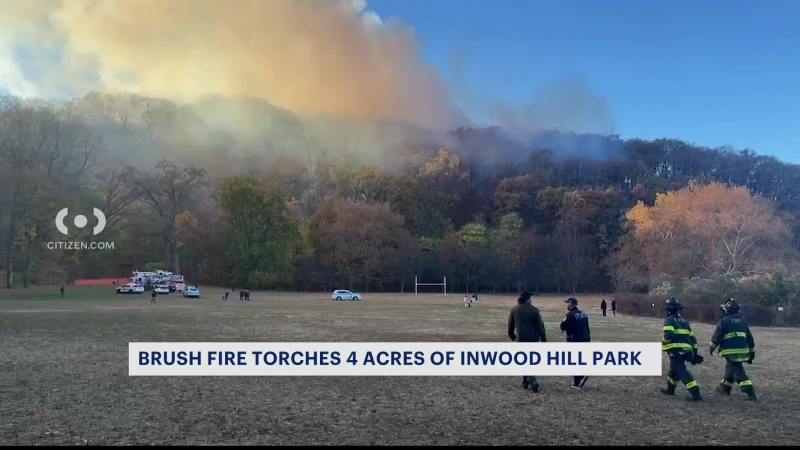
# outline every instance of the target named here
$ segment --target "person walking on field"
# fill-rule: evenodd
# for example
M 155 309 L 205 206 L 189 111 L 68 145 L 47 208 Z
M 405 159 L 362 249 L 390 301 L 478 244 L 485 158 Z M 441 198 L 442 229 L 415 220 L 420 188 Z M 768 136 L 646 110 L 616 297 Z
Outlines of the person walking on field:
M 518 298 L 518 303 L 515 307 L 511 309 L 508 320 L 508 335 L 511 340 L 517 342 L 547 342 L 545 327 L 539 309 L 531 304 L 533 295 L 530 291 L 524 291 Z M 539 392 L 540 386 L 535 376 L 523 376 L 522 385 L 522 389 L 528 389 L 534 392 Z
M 567 305 L 567 312 L 560 326 L 561 330 L 567 334 L 567 342 L 590 342 L 591 340 L 588 315 L 578 309 L 578 300 L 575 298 L 570 298 L 564 301 Z M 583 387 L 588 379 L 588 376 L 574 376 L 571 385 L 574 389 L 579 389 Z
M 702 364 L 704 359 L 697 351 L 697 341 L 690 326 L 689 322 L 681 317 L 680 312 L 683 308 L 678 299 L 674 297 L 669 297 L 664 304 L 667 316 L 664 322 L 662 334 L 662 351 L 667 352 L 669 359 L 669 369 L 666 389 L 661 387 L 660 392 L 665 395 L 674 396 L 678 383 L 683 383 L 690 394 L 689 401 L 702 401 L 702 396 L 697 382 L 686 366 L 687 361 L 693 365 Z
M 747 396 L 749 401 L 758 401 L 752 382 L 743 367 L 743 363 L 752 364 L 755 356 L 755 344 L 753 336 L 748 326 L 739 314 L 741 308 L 734 299 L 730 299 L 720 307 L 725 314 L 718 324 L 710 343 L 710 351 L 711 356 L 719 348 L 718 354 L 726 359 L 726 366 L 724 378 L 715 390 L 724 395 L 730 395 L 733 385 L 738 384 L 740 388 Z
M 602 299 L 600 306 L 602 312 L 602 316 L 607 316 L 607 304 L 605 299 Z
M 612 299 L 611 303 L 612 315 L 613 316 L 617 315 L 616 314 L 617 307 L 617 303 L 615 299 Z
M 155 289 L 154 288 L 151 292 L 151 299 L 149 304 L 152 305 L 156 305 L 156 298 L 158 294 L 157 293 Z

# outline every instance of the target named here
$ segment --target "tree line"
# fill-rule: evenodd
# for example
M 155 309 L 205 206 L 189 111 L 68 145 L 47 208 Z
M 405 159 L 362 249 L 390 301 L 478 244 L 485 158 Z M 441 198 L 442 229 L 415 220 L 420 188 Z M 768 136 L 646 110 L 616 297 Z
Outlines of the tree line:
M 449 291 L 515 292 L 523 289 L 565 293 L 626 291 L 647 292 L 681 280 L 769 276 L 791 272 L 800 240 L 800 167 L 752 152 L 702 147 L 676 139 L 641 140 L 564 134 L 580 143 L 599 139 L 615 148 L 614 154 L 601 159 L 564 156 L 553 148 L 529 147 L 502 137 L 498 130 L 465 128 L 452 131 L 444 141 L 411 142 L 399 149 L 393 139 L 392 165 L 365 162 L 346 152 L 332 152 L 297 123 L 281 129 L 280 141 L 248 141 L 248 157 L 235 168 L 222 131 L 196 139 L 198 124 L 186 118 L 187 112 L 164 101 L 131 96 L 122 98 L 95 94 L 57 106 L 38 99 L 0 98 L 0 263 L 7 287 L 57 283 L 84 277 L 125 276 L 133 269 L 163 265 L 203 284 L 246 286 L 254 289 L 410 291 L 417 276 L 421 282 L 436 282 L 447 276 Z M 60 236 L 53 221 L 57 211 L 66 206 L 81 212 L 96 207 L 106 214 L 107 226 L 100 235 Z M 46 242 L 79 239 L 115 242 L 114 250 L 48 250 Z

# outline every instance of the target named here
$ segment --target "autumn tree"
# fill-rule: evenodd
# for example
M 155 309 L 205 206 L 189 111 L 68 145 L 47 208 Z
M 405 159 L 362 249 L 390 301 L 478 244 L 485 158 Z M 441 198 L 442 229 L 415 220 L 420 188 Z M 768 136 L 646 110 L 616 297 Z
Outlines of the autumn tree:
M 385 285 L 399 285 L 404 277 L 408 275 L 410 267 L 419 256 L 418 244 L 403 226 L 404 222 L 402 217 L 392 213 L 390 208 L 384 204 L 364 204 L 338 200 L 328 200 L 311 219 L 311 230 L 318 257 L 334 266 L 351 289 L 359 285 L 368 290 L 372 288 L 381 288 Z
M 779 249 L 787 247 L 791 238 L 788 225 L 769 200 L 752 194 L 746 187 L 730 187 L 718 182 L 703 184 L 693 182 L 680 190 L 657 195 L 654 206 L 649 207 L 640 201 L 627 214 L 635 241 L 642 249 L 647 268 L 651 279 L 664 279 L 674 276 L 684 277 L 746 274 L 767 270 L 779 255 Z

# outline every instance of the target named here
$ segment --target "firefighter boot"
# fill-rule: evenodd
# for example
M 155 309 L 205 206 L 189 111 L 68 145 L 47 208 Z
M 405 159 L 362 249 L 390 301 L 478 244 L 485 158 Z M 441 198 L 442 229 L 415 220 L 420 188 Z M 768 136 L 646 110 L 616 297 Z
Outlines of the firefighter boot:
M 731 386 L 726 385 L 724 382 L 716 386 L 715 391 L 718 393 L 726 396 L 730 396 L 731 392 Z
M 660 388 L 659 391 L 663 394 L 669 396 L 674 396 L 675 394 L 675 386 L 669 385 L 665 388 Z
M 757 396 L 752 386 L 748 386 L 743 389 L 744 392 L 747 396 L 747 400 L 750 401 L 757 402 Z
M 698 402 L 703 400 L 702 396 L 701 395 L 699 387 L 694 387 L 690 389 L 689 390 L 690 396 L 686 397 L 688 401 Z

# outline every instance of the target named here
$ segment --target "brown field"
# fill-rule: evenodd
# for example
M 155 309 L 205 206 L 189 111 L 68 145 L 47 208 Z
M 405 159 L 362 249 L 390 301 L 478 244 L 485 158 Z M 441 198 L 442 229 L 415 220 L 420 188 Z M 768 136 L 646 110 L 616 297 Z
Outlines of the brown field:
M 759 351 L 755 364 L 747 367 L 760 396 L 760 403 L 748 403 L 738 391 L 728 398 L 716 396 L 712 389 L 722 376 L 724 362 L 705 353 L 712 326 L 695 325 L 707 361 L 693 369 L 707 400 L 696 404 L 658 394 L 665 378 L 592 378 L 583 391 L 570 390 L 568 378 L 542 378 L 543 394 L 520 391 L 518 378 L 455 377 L 451 378 L 130 378 L 127 374 L 127 343 L 131 341 L 506 341 L 506 316 L 515 299 L 510 296 L 482 296 L 479 309 L 463 309 L 460 295 L 445 296 L 377 293 L 360 302 L 333 302 L 327 294 L 255 293 L 250 303 L 220 300 L 220 290 L 202 289 L 205 298 L 191 301 L 172 295 L 150 308 L 147 296 L 114 296 L 109 288 L 69 288 L 67 299 L 58 299 L 54 288 L 45 291 L 13 290 L 0 293 L 0 415 L 0 444 L 7 445 L 236 445 L 429 445 L 777 445 L 800 444 L 799 331 L 786 329 L 754 329 Z M 594 341 L 651 341 L 659 339 L 661 321 L 624 316 L 601 317 L 597 297 L 581 297 L 583 308 L 591 314 Z M 551 340 L 560 340 L 558 326 L 563 310 L 562 298 L 539 298 L 535 302 L 544 312 Z

